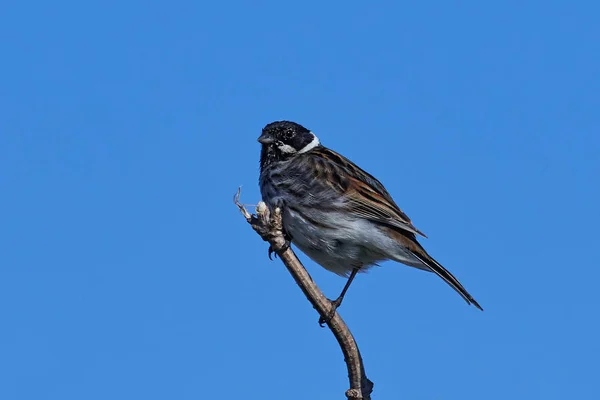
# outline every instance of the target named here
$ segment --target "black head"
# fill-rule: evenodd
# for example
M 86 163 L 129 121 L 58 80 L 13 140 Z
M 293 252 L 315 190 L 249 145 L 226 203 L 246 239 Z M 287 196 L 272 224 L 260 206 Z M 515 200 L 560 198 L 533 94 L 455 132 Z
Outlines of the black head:
M 257 140 L 262 144 L 261 159 L 261 169 L 273 162 L 286 160 L 299 154 L 303 154 L 320 145 L 319 139 L 311 132 L 302 126 L 296 123 L 288 121 L 277 121 L 269 124 L 264 127 L 261 135 Z

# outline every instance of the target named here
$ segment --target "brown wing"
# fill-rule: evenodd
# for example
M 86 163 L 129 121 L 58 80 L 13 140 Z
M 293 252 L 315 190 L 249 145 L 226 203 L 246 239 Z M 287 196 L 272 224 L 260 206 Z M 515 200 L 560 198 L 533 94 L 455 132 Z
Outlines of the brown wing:
M 320 158 L 328 164 L 326 169 L 330 171 L 329 181 L 335 185 L 336 190 L 343 192 L 348 201 L 348 210 L 357 216 L 426 237 L 427 236 L 415 227 L 408 216 L 399 208 L 382 184 L 374 177 L 343 156 L 325 147 L 319 147 L 311 151 L 312 155 Z

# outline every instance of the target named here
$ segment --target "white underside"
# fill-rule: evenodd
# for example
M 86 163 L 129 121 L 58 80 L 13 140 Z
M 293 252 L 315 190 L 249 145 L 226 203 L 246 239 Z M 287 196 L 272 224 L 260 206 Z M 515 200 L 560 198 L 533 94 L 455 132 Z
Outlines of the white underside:
M 358 267 L 365 270 L 383 260 L 394 260 L 407 265 L 423 269 L 428 269 L 405 248 L 387 235 L 376 225 L 364 219 L 348 218 L 347 214 L 332 212 L 322 212 L 314 211 L 310 218 L 321 223 L 326 226 L 335 226 L 335 230 L 316 226 L 303 219 L 300 215 L 290 210 L 286 210 L 283 215 L 285 228 L 292 238 L 295 245 L 314 261 L 333 273 L 343 276 L 348 276 L 353 269 Z

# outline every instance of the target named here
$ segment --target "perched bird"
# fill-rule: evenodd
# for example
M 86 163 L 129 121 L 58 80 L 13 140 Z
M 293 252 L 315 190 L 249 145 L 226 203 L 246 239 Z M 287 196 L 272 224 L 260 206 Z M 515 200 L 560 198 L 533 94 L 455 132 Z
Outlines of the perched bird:
M 288 238 L 304 253 L 324 268 L 348 279 L 340 295 L 336 300 L 332 301 L 333 311 L 341 305 L 344 296 L 356 274 L 384 260 L 393 260 L 406 265 L 435 273 L 461 295 L 467 302 L 482 310 L 477 302 L 451 273 L 429 255 L 417 240 L 416 235 L 426 236 L 414 226 L 408 217 L 396 204 L 382 184 L 375 178 L 341 155 L 322 145 L 316 135 L 299 124 L 288 121 L 276 121 L 265 126 L 258 140 L 262 144 L 259 182 L 262 198 L 270 209 L 281 208 L 282 212 L 283 227 Z

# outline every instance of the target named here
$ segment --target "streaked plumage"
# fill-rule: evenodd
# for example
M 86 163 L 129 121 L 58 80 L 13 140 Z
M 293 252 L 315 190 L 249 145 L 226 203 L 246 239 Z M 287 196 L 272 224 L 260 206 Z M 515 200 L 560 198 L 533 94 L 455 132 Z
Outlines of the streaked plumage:
M 289 121 L 279 121 L 266 125 L 258 141 L 262 143 L 261 160 L 260 188 L 263 199 L 270 208 L 282 207 L 284 229 L 298 248 L 321 266 L 339 275 L 351 277 L 347 287 L 357 271 L 363 271 L 381 261 L 390 260 L 435 273 L 457 291 L 467 302 L 481 309 L 479 305 L 454 276 L 428 254 L 416 239 L 416 234 L 426 236 L 413 225 L 410 219 L 397 205 L 382 184 L 375 178 L 341 155 L 323 146 L 314 134 L 300 125 Z M 347 286 L 338 300 L 340 304 Z

